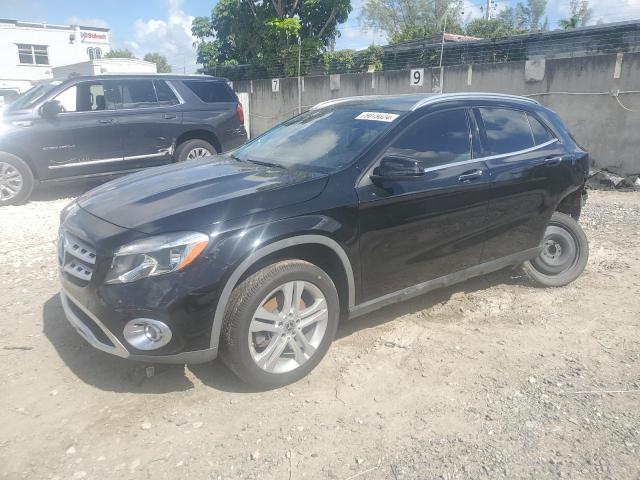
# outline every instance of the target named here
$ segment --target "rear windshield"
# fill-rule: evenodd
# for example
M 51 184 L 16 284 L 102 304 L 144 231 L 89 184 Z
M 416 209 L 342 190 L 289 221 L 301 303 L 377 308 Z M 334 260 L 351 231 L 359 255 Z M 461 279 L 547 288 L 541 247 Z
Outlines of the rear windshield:
M 183 83 L 197 96 L 204 102 L 208 103 L 227 102 L 235 102 L 236 100 L 235 96 L 230 88 L 226 83 L 217 81 L 195 80 L 185 80 Z

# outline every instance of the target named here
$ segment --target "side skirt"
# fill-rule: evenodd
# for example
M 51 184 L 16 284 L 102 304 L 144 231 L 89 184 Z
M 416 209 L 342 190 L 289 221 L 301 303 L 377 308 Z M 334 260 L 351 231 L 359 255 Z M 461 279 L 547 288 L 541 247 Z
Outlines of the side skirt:
M 386 306 L 407 300 L 421 295 L 436 289 L 453 285 L 474 277 L 483 275 L 535 258 L 540 252 L 540 247 L 531 249 L 488 262 L 457 272 L 450 274 L 415 285 L 399 291 L 394 292 L 360 304 L 349 309 L 350 319 L 366 314 Z

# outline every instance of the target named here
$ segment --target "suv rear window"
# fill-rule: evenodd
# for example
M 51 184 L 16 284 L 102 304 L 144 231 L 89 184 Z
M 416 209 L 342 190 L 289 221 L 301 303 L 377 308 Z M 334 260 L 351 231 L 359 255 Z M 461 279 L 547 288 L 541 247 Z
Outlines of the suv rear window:
M 235 102 L 236 100 L 231 90 L 226 83 L 218 81 L 196 80 L 186 80 L 182 82 L 197 96 L 204 102 L 208 103 L 227 102 Z
M 479 108 L 485 128 L 490 153 L 496 155 L 509 153 L 527 149 L 534 146 L 531 128 L 525 112 L 521 111 L 502 108 Z

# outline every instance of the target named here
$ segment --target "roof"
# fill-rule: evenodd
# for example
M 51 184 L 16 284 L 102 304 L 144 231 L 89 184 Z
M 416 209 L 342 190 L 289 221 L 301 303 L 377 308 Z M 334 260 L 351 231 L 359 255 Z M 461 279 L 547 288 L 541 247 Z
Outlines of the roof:
M 187 79 L 194 80 L 206 80 L 227 81 L 225 78 L 206 75 L 185 74 L 163 73 L 103 73 L 105 74 L 93 75 L 81 75 L 72 77 L 73 80 L 91 80 L 100 79 L 129 78 L 133 77 L 140 78 L 161 78 L 167 80 L 183 80 Z
M 104 32 L 109 32 L 110 28 L 105 27 L 101 27 L 82 25 L 63 25 L 43 23 L 28 22 L 24 22 L 13 19 L 0 18 L 0 24 L 11 24 L 17 27 L 32 28 L 38 28 L 60 30 L 74 30 L 76 26 L 83 30 L 88 30 Z
M 464 92 L 462 93 L 434 94 L 413 94 L 362 96 L 346 97 L 325 101 L 316 105 L 311 109 L 319 109 L 334 105 L 354 106 L 365 107 L 380 110 L 405 111 L 414 111 L 428 105 L 444 101 L 465 100 L 497 100 L 538 105 L 540 103 L 530 98 L 519 96 L 495 93 L 473 92 Z

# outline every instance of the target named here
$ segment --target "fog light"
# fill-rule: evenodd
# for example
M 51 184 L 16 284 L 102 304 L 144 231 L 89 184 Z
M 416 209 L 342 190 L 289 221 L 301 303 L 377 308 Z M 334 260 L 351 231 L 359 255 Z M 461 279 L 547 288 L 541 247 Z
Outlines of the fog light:
M 169 343 L 172 337 L 172 333 L 169 327 L 164 323 L 160 321 L 151 319 L 138 318 L 130 321 L 125 326 L 123 332 L 124 337 L 128 343 L 137 349 L 142 350 L 155 350 Z

